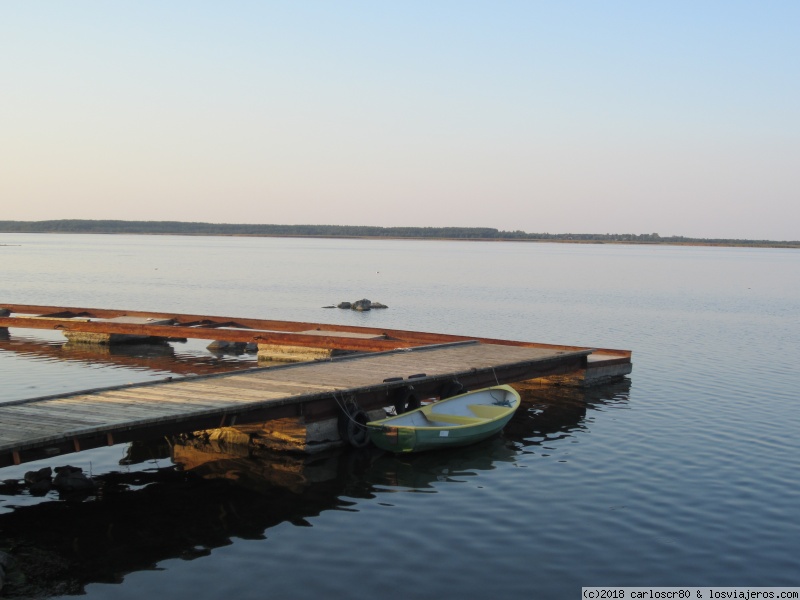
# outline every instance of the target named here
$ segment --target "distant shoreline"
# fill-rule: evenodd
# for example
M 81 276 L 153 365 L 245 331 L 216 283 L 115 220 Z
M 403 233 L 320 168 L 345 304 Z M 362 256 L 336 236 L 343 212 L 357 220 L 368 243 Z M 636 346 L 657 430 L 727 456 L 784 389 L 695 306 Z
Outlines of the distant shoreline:
M 86 231 L 9 232 L 0 230 L 0 236 L 4 233 L 21 233 L 43 235 L 59 234 L 78 235 L 125 235 L 203 237 L 238 237 L 261 238 L 312 239 L 339 239 L 393 241 L 452 241 L 486 243 L 541 243 L 591 245 L 624 245 L 657 246 L 714 247 L 796 249 L 800 249 L 800 242 L 717 242 L 686 241 L 682 242 L 660 241 L 619 241 L 544 239 L 537 238 L 525 239 L 428 237 L 355 236 L 335 235 L 247 234 L 215 233 L 157 232 L 116 232 Z M 20 246 L 20 244 L 8 244 L 0 243 L 0 247 L 7 246 Z
M 322 225 L 275 225 L 225 224 L 167 221 L 75 220 L 53 220 L 49 221 L 0 221 L 0 236 L 4 233 L 138 235 L 163 235 L 332 239 L 471 241 L 478 242 L 510 242 L 585 244 L 648 245 L 780 248 L 800 249 L 800 241 L 747 240 L 735 239 L 691 238 L 680 236 L 661 237 L 657 234 L 550 234 L 502 231 L 491 228 L 467 227 L 389 227 Z

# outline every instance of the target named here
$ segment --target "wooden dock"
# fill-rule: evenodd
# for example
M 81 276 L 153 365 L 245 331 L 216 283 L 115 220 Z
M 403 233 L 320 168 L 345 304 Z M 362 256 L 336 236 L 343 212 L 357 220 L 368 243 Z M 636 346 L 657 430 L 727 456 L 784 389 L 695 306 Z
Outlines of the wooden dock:
M 402 411 L 414 402 L 450 394 L 457 388 L 476 389 L 490 385 L 535 380 L 561 384 L 590 384 L 618 379 L 632 371 L 630 351 L 597 349 L 413 332 L 287 322 L 149 313 L 23 306 L 16 305 L 0 316 L 0 327 L 66 328 L 73 331 L 146 335 L 160 338 L 183 337 L 265 341 L 290 347 L 359 350 L 358 354 L 221 374 L 188 377 L 9 402 L 0 405 L 0 467 L 98 447 L 168 435 L 235 426 L 252 438 L 290 431 L 292 449 L 311 452 L 344 442 L 361 445 L 355 424 L 382 417 L 386 406 Z M 159 325 L 145 325 L 131 322 L 133 318 L 159 320 Z
M 462 342 L 451 344 L 344 357 L 323 362 L 303 363 L 224 374 L 109 388 L 60 396 L 24 400 L 0 405 L 0 467 L 86 449 L 155 436 L 228 426 L 261 423 L 284 418 L 301 419 L 317 439 L 309 440 L 309 445 L 335 442 L 342 409 L 361 410 L 371 414 L 395 403 L 411 389 L 424 398 L 438 396 L 445 385 L 456 381 L 469 389 L 570 372 L 585 368 L 590 351 L 552 352 L 541 349 Z

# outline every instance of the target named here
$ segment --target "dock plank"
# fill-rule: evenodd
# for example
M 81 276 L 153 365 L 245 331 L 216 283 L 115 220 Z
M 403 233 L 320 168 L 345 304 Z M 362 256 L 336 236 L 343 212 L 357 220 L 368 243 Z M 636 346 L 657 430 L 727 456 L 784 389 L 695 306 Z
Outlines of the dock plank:
M 102 423 L 107 419 L 104 415 L 96 413 L 93 417 L 90 415 L 82 415 L 70 414 L 64 407 L 60 407 L 56 405 L 40 406 L 21 405 L 16 407 L 15 414 L 27 416 L 31 418 L 39 418 L 43 423 L 57 421 L 64 423 L 86 424 L 95 422 Z
M 151 402 L 192 403 L 239 403 L 257 401 L 267 398 L 276 392 L 269 390 L 264 390 L 256 395 L 248 391 L 237 395 L 231 394 L 229 389 L 222 389 L 210 384 L 202 384 L 204 385 L 191 388 L 177 388 L 149 390 L 145 389 L 139 390 L 119 390 L 117 395 L 145 399 Z

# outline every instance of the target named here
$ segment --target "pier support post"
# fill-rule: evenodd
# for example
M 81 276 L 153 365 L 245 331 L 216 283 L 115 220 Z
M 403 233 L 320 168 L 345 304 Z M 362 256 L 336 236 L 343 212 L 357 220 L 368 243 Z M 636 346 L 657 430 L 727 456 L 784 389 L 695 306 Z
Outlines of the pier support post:
M 335 356 L 339 356 L 351 353 L 347 351 L 334 349 L 270 344 L 258 344 L 258 361 L 287 362 L 305 362 L 317 360 L 324 360 Z
M 7 327 L 0 327 L 0 340 L 9 340 L 9 331 Z M 3 307 L 0 307 L 0 317 L 6 317 L 10 316 L 11 312 L 7 309 Z
M 124 334 L 70 331 L 64 330 L 64 335 L 70 343 L 79 344 L 112 345 L 117 344 L 124 344 L 134 342 L 143 342 L 151 339 L 151 336 L 145 335 Z M 122 316 L 108 319 L 94 319 L 93 322 L 100 323 L 135 325 L 170 325 L 173 321 L 170 319 L 160 319 L 141 317 Z
M 594 364 L 590 361 L 586 369 L 564 374 L 547 376 L 535 379 L 535 381 L 548 385 L 586 388 L 610 383 L 621 379 L 632 372 L 632 365 L 630 362 L 619 364 Z
M 76 332 L 64 331 L 63 333 L 70 344 L 77 344 L 109 345 L 113 343 L 120 343 L 124 341 L 130 341 L 130 336 L 123 336 L 116 334 L 85 332 Z
M 304 417 L 289 417 L 269 421 L 262 423 L 240 425 L 205 431 L 204 436 L 210 441 L 230 447 L 246 448 L 250 445 L 264 449 L 315 454 L 348 443 L 340 437 L 337 417 L 306 423 Z M 366 411 L 369 420 L 377 420 L 387 416 L 383 409 Z
M 278 344 L 258 343 L 258 360 L 280 362 L 303 362 L 328 359 L 334 357 L 358 353 L 352 350 L 347 350 Z M 296 332 L 308 336 L 332 337 L 365 340 L 386 340 L 386 334 L 333 331 L 328 331 L 319 329 Z

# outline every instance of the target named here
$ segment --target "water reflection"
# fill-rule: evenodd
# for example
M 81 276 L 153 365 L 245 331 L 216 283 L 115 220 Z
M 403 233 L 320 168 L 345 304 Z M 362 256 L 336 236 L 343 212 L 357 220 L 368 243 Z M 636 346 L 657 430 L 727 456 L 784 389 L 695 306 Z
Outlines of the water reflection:
M 231 544 L 233 538 L 262 539 L 266 530 L 282 522 L 304 524 L 306 518 L 337 507 L 347 477 L 337 476 L 337 459 L 329 466 L 324 458 L 321 465 L 307 464 L 298 457 L 293 463 L 283 456 L 276 459 L 218 458 L 210 454 L 208 462 L 188 471 L 175 467 L 128 472 L 112 472 L 95 478 L 99 485 L 95 495 L 82 502 L 49 501 L 30 506 L 18 506 L 14 511 L 0 516 L 0 548 L 7 548 L 17 561 L 19 577 L 9 579 L 4 594 L 24 596 L 80 593 L 91 582 L 120 583 L 126 573 L 154 568 L 161 561 L 171 558 L 189 559 L 207 554 L 214 548 Z M 322 481 L 313 481 L 311 493 L 303 493 L 309 486 L 296 484 L 320 466 L 326 473 Z M 141 448 L 136 452 L 148 457 L 154 454 Z M 280 462 L 288 476 L 281 478 Z
M 470 447 L 418 455 L 396 456 L 376 451 L 340 451 L 314 456 L 274 453 L 210 441 L 203 437 L 184 436 L 155 442 L 130 444 L 121 464 L 126 468 L 94 477 L 100 487 L 91 495 L 21 506 L 0 516 L 0 548 L 6 549 L 16 558 L 18 567 L 4 590 L 5 595 L 80 594 L 88 583 L 120 583 L 127 573 L 154 568 L 162 561 L 172 558 L 190 559 L 208 554 L 215 548 L 233 543 L 234 539 L 264 539 L 269 529 L 283 522 L 309 527 L 308 519 L 328 510 L 350 510 L 354 499 L 372 499 L 393 492 L 436 493 L 435 486 L 465 480 L 517 459 L 520 453 L 540 440 L 569 436 L 575 429 L 584 428 L 587 408 L 626 402 L 629 383 L 590 390 L 539 388 L 523 389 L 524 405 L 502 435 Z M 0 488 L 10 505 L 14 503 L 13 494 L 28 494 L 17 484 L 5 483 Z M 171 467 L 151 468 L 161 459 L 171 459 Z
M 499 462 L 513 463 L 526 447 L 539 445 L 543 442 L 570 437 L 575 430 L 584 429 L 587 410 L 602 406 L 623 405 L 627 402 L 630 389 L 630 380 L 624 380 L 614 384 L 588 389 L 546 386 L 528 383 L 514 385 L 520 393 L 522 405 L 501 435 L 476 445 L 416 455 L 398 455 L 384 454 L 373 460 L 366 474 L 372 484 L 387 492 L 394 488 L 421 491 L 432 490 L 440 482 L 458 482 L 496 468 Z
M 538 445 L 545 440 L 561 439 L 569 436 L 576 430 L 585 428 L 585 418 L 588 410 L 594 409 L 604 406 L 623 406 L 627 404 L 630 392 L 631 383 L 629 379 L 624 379 L 618 382 L 590 388 L 548 387 L 530 383 L 514 384 L 521 396 L 522 404 L 515 417 L 504 429 L 504 436 L 524 446 Z
M 32 360 L 70 362 L 93 366 L 108 366 L 120 368 L 127 368 L 139 371 L 146 370 L 168 372 L 183 375 L 201 375 L 254 367 L 255 357 L 250 355 L 208 350 L 192 351 L 176 350 L 175 344 L 181 342 L 156 340 L 145 343 L 114 344 L 110 345 L 76 343 L 64 341 L 51 341 L 15 334 L 10 336 L 7 329 L 0 329 L 0 351 L 6 351 Z M 200 340 L 193 343 L 191 347 L 209 342 Z
M 446 449 L 436 452 L 397 456 L 386 453 L 380 455 L 372 462 L 366 474 L 371 484 L 384 492 L 401 490 L 432 491 L 436 484 L 443 482 L 458 482 L 470 477 L 476 476 L 479 472 L 493 470 L 498 462 L 514 462 L 518 449 L 505 436 L 498 436 L 478 444 L 461 448 Z

